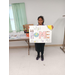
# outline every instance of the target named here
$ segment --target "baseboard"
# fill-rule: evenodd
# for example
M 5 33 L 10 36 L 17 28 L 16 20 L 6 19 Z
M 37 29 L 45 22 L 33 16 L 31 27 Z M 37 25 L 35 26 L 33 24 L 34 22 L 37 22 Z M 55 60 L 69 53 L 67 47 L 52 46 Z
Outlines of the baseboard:
M 28 46 L 13 46 L 9 47 L 9 49 L 16 48 L 28 48 Z
M 13 47 L 9 47 L 9 49 L 16 48 L 28 48 L 28 46 L 11 46 Z M 45 45 L 45 47 L 56 46 L 63 46 L 63 44 L 57 44 L 53 45 Z M 29 47 L 35 47 L 35 45 L 31 46 Z

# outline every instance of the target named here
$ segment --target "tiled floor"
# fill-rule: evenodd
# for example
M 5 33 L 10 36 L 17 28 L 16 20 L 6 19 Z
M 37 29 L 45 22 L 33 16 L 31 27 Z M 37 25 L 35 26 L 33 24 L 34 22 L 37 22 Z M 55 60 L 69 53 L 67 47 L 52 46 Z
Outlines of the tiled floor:
M 9 75 L 65 75 L 65 55 L 61 49 L 60 51 L 60 47 L 45 47 L 44 54 L 44 61 L 41 61 L 41 59 L 37 60 L 36 61 L 36 56 L 37 54 L 34 48 L 31 48 L 30 51 L 30 55 L 28 55 L 28 50 L 29 49 L 25 48 L 20 49 L 22 48 L 18 49 L 10 49 L 9 52 Z

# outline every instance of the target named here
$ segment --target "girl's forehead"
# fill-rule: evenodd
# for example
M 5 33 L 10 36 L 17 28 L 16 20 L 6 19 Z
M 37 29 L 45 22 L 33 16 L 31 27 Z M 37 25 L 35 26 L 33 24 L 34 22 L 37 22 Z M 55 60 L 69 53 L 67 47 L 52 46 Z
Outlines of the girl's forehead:
M 37 19 L 40 20 L 42 20 L 42 18 Z

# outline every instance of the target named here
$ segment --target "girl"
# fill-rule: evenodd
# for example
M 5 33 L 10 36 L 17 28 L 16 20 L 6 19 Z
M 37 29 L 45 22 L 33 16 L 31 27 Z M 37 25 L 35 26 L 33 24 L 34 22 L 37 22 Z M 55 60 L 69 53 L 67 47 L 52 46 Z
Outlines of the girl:
M 37 61 L 40 57 L 40 51 L 41 53 L 41 58 L 42 62 L 44 59 L 44 55 L 43 57 L 44 51 L 44 47 L 45 43 L 35 43 L 35 48 L 37 52 L 37 56 L 36 59 Z M 37 26 L 45 25 L 44 24 L 44 20 L 43 16 L 39 16 L 38 19 L 38 25 Z
M 41 59 L 43 62 L 44 58 L 44 49 L 45 43 L 35 43 L 35 48 L 37 52 L 37 56 L 36 59 L 37 61 L 40 57 L 40 51 L 41 53 Z M 37 20 L 38 20 L 38 26 L 42 26 L 43 25 L 44 27 L 44 20 L 43 16 L 39 16 Z M 54 28 L 52 25 L 52 30 Z
M 43 62 L 44 58 L 44 49 L 45 43 L 35 43 L 35 48 L 37 52 L 37 56 L 36 59 L 37 61 L 40 57 L 40 51 L 41 53 L 41 59 Z M 39 16 L 38 19 L 38 26 L 42 26 L 43 25 L 44 27 L 44 20 L 43 16 Z

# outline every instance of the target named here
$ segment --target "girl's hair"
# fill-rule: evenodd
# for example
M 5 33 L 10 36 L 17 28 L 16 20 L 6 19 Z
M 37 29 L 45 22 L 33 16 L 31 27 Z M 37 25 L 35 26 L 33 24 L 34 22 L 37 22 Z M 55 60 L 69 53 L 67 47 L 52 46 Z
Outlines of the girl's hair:
M 39 16 L 37 20 L 39 20 L 40 17 L 43 21 L 42 25 L 43 23 L 44 25 L 44 17 L 43 16 Z

